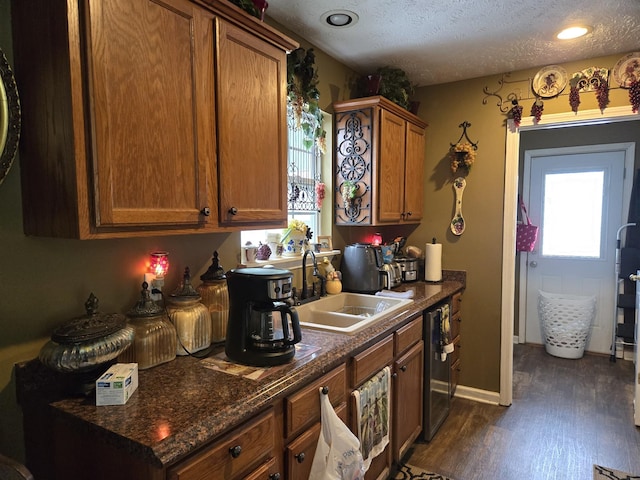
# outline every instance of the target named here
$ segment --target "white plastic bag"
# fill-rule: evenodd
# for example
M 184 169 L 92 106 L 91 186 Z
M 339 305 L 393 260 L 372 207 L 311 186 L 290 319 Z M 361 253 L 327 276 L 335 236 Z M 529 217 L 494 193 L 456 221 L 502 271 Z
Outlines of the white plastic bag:
M 309 480 L 363 480 L 365 473 L 359 440 L 342 421 L 334 411 L 327 394 L 323 394 L 320 387 L 321 419 L 321 431 L 311 468 Z

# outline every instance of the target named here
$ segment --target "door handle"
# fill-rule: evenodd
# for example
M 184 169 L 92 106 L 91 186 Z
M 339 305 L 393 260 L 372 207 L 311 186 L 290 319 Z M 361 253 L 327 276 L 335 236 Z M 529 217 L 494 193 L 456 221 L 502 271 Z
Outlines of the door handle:
M 533 267 L 531 268 L 536 268 L 537 266 L 537 262 L 535 261 L 531 261 L 529 264 L 529 266 Z

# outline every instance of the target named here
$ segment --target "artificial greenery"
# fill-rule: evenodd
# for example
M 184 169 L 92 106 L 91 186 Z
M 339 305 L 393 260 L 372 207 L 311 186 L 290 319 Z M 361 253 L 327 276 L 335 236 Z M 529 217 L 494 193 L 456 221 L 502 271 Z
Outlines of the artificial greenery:
M 296 123 L 303 130 L 304 138 L 303 142 L 306 148 L 311 148 L 315 142 L 324 154 L 325 148 L 326 132 L 323 128 L 323 115 L 319 105 L 318 75 L 315 63 L 315 55 L 312 48 L 305 51 L 303 48 L 298 48 L 287 55 L 287 84 L 288 102 L 293 110 Z
M 257 8 L 252 0 L 230 0 L 233 4 L 239 7 L 250 14 L 258 18 L 261 18 L 261 11 Z
M 414 89 L 407 75 L 402 69 L 386 66 L 377 69 L 376 73 L 381 76 L 381 81 L 379 94 L 409 111 L 410 106 L 409 97 L 414 93 Z

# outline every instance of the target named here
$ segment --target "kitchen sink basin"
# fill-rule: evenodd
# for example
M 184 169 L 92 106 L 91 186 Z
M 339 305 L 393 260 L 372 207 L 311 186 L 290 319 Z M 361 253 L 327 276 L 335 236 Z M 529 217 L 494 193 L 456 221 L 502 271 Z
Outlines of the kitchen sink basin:
M 386 317 L 390 314 L 404 308 L 414 301 L 409 299 L 394 298 L 363 294 L 343 292 L 339 294 L 328 296 L 296 307 L 301 326 L 347 334 L 354 334 Z

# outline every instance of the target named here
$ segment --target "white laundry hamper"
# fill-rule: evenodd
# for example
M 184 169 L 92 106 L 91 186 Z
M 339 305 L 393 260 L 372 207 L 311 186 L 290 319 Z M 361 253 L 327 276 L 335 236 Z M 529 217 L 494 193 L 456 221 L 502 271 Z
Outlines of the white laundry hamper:
M 582 358 L 587 341 L 591 325 L 596 315 L 596 296 L 582 296 L 551 293 L 539 291 L 538 302 L 538 311 L 541 324 L 545 348 L 548 353 L 554 356 L 573 359 Z

